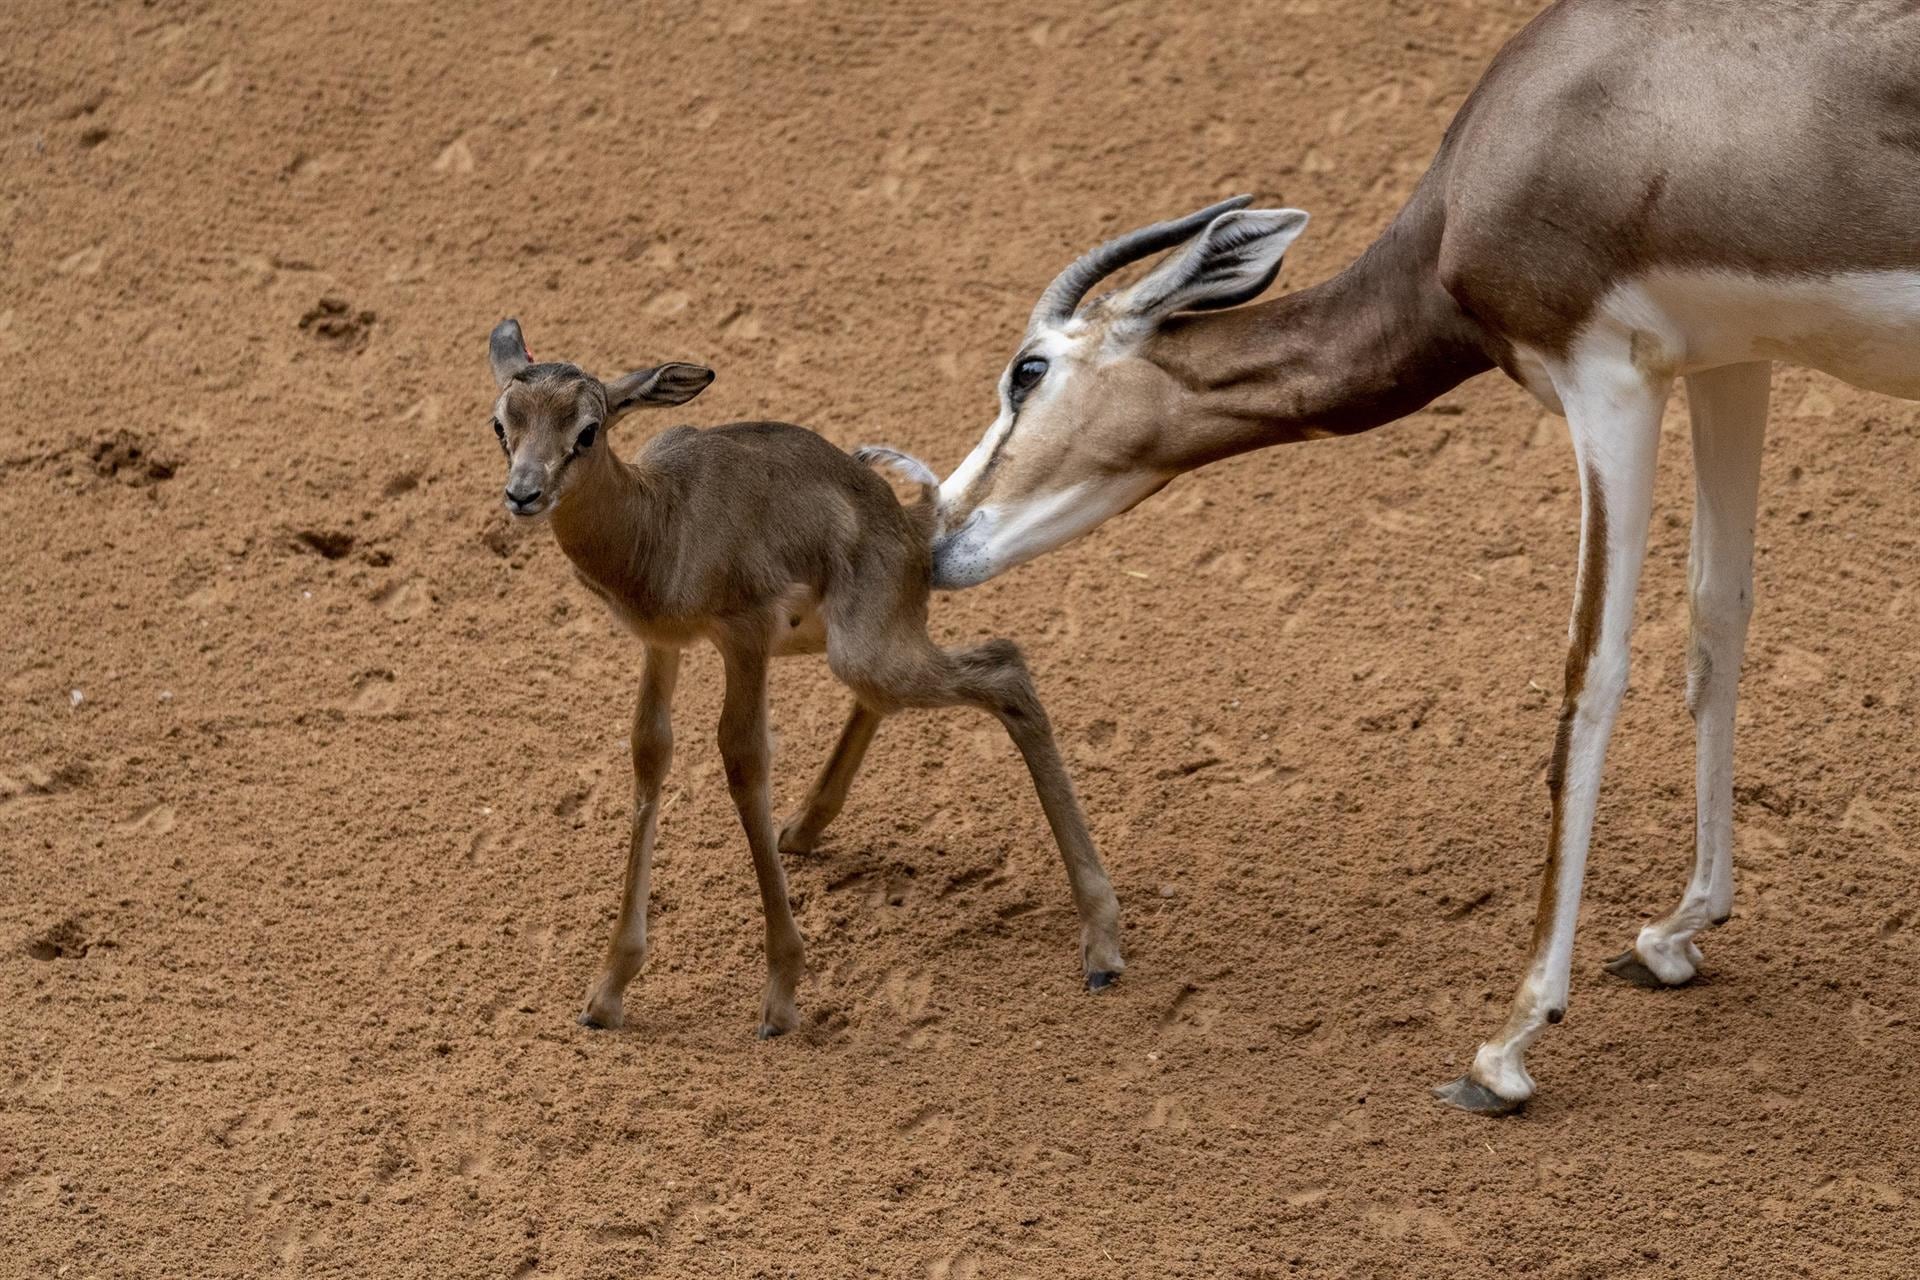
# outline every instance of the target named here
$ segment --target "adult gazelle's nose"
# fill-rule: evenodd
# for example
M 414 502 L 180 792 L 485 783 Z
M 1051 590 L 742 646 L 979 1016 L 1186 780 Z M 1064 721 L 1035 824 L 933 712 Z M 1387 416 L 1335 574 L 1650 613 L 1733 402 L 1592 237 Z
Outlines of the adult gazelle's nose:
M 541 489 L 534 487 L 517 490 L 510 484 L 505 491 L 506 501 L 510 509 L 518 513 L 523 513 L 531 509 L 541 496 Z
M 962 524 L 937 540 L 932 549 L 932 572 L 933 586 L 938 589 L 955 590 L 978 584 L 992 576 L 992 566 L 985 545 L 989 522 L 983 509 L 975 509 Z

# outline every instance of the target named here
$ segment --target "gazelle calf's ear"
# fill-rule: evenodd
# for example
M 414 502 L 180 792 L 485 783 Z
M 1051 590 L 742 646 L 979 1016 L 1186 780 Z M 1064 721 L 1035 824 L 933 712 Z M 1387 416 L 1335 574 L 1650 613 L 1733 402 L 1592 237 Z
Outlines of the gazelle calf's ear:
M 619 413 L 636 408 L 678 405 L 691 400 L 712 383 L 716 375 L 710 368 L 689 363 L 672 362 L 627 374 L 606 385 L 610 413 Z
M 1177 250 L 1125 293 L 1117 305 L 1122 314 L 1152 321 L 1177 311 L 1208 310 L 1234 306 L 1256 297 L 1270 285 L 1278 271 L 1285 251 L 1305 228 L 1309 215 L 1297 209 L 1239 210 L 1221 214 L 1183 248 Z
M 501 321 L 492 331 L 489 341 L 489 365 L 498 386 L 503 388 L 520 371 L 532 363 L 516 318 L 509 318 Z

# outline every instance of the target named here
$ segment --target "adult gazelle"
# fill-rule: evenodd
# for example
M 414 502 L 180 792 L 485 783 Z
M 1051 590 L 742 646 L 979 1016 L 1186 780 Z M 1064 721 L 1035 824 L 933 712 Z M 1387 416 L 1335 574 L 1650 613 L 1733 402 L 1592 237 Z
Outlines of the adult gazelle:
M 1176 474 L 1256 448 L 1370 429 L 1404 416 L 1464 380 L 1497 367 L 1570 422 L 1583 510 L 1564 696 L 1551 766 L 1547 859 L 1530 959 L 1506 1023 L 1440 1097 L 1469 1111 L 1510 1112 L 1535 1092 L 1523 1055 L 1565 1011 L 1576 916 L 1605 750 L 1627 679 L 1629 626 L 1646 543 L 1661 414 L 1678 376 L 1688 380 L 1697 475 L 1687 705 L 1698 727 L 1695 865 L 1675 910 L 1647 925 L 1609 969 L 1644 984 L 1685 984 L 1702 959 L 1694 938 L 1731 911 L 1732 752 L 1737 679 L 1751 607 L 1752 546 L 1771 361 L 1815 367 L 1864 388 L 1920 399 L 1920 12 L 1913 5 L 1819 0 L 1561 0 L 1504 47 L 1458 114 L 1409 202 L 1363 256 L 1329 282 L 1255 305 L 1307 215 L 1233 200 L 1107 242 L 1068 267 L 1044 293 L 1000 384 L 1000 415 L 941 489 L 935 585 L 963 588 L 1058 547 L 1148 497 Z M 1116 269 L 1172 250 L 1130 288 L 1089 297 Z

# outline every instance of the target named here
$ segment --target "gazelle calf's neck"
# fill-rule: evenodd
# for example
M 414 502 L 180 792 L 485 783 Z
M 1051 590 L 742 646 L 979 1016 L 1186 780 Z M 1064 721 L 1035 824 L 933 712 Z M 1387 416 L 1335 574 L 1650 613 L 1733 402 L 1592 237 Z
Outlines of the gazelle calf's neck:
M 1161 460 L 1169 471 L 1187 470 L 1240 452 L 1296 440 L 1364 431 L 1408 415 L 1458 383 L 1494 367 L 1484 332 L 1439 284 L 1437 217 L 1424 217 L 1419 198 L 1373 246 L 1341 274 L 1323 283 L 1259 305 L 1175 317 L 1157 333 L 1147 354 L 1179 387 Z
M 659 552 L 661 504 L 658 478 L 648 473 L 644 466 L 624 463 L 614 456 L 610 443 L 604 441 L 571 464 L 577 473 L 553 509 L 551 521 L 557 542 L 579 572 L 602 591 L 630 600 L 644 600 L 655 594 L 646 589 L 649 563 L 655 561 Z

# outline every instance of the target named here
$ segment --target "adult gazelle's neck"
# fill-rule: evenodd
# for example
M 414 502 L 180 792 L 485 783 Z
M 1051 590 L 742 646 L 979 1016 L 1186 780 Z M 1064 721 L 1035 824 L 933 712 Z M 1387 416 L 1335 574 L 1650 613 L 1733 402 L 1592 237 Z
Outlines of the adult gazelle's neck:
M 1458 383 L 1494 367 L 1484 332 L 1440 285 L 1438 268 L 1439 218 L 1425 216 L 1419 197 L 1364 254 L 1337 277 L 1260 305 L 1178 316 L 1163 325 L 1144 354 L 1179 387 L 1159 458 L 1167 472 L 1188 470 L 1234 454 L 1275 444 L 1368 430 L 1412 413 Z

